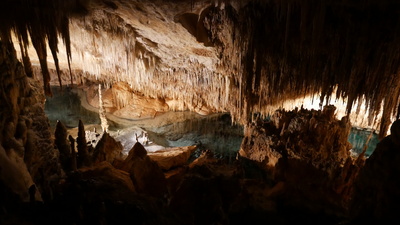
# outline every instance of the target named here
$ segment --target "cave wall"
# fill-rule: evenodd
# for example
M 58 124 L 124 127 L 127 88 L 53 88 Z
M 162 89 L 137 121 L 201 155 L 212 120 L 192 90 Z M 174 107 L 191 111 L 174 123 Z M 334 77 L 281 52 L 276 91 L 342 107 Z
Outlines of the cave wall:
M 69 74 L 72 81 L 93 80 L 104 83 L 109 87 L 118 82 L 125 82 L 131 89 L 146 96 L 166 102 L 171 110 L 190 110 L 204 113 L 229 111 L 235 120 L 245 124 L 251 120 L 253 113 L 266 115 L 274 110 L 271 106 L 287 100 L 309 95 L 320 95 L 321 104 L 331 97 L 333 89 L 338 97 L 347 98 L 347 113 L 351 112 L 354 103 L 363 98 L 366 102 L 370 122 L 376 121 L 379 112 L 383 110 L 380 125 L 382 138 L 398 109 L 400 92 L 400 79 L 398 75 L 399 39 L 398 25 L 400 21 L 398 2 L 369 0 L 362 3 L 350 1 L 337 2 L 328 0 L 319 2 L 311 1 L 242 1 L 212 2 L 202 1 L 177 3 L 173 1 L 94 1 L 56 2 L 41 5 L 38 1 L 24 3 L 22 10 L 28 16 L 18 19 L 18 7 L 18 2 L 7 1 L 8 12 L 0 17 L 4 23 L 0 28 L 2 41 L 10 41 L 13 36 L 15 45 L 19 44 L 21 56 L 26 74 L 31 75 L 29 58 L 40 65 L 40 70 L 34 66 L 33 70 L 42 72 L 45 94 L 51 95 L 49 87 L 51 81 L 62 83 Z M 28 47 L 31 42 L 37 53 L 37 59 L 33 59 Z M 49 67 L 57 74 L 50 78 Z M 34 6 L 44 10 L 30 11 Z M 54 64 L 48 66 L 51 56 Z M 354 113 L 359 113 L 359 104 Z M 114 102 L 123 102 L 121 98 Z M 51 11 L 49 17 L 44 16 Z M 54 22 L 51 17 L 58 18 Z M 56 38 L 61 33 L 61 39 Z M 59 47 L 64 42 L 64 48 Z
M 52 187 L 61 173 L 58 161 L 58 155 L 53 146 L 50 128 L 48 120 L 44 112 L 44 96 L 42 87 L 38 81 L 28 78 L 22 65 L 17 59 L 15 51 L 12 44 L 1 40 L 0 45 L 1 50 L 0 61 L 1 68 L 0 73 L 0 116 L 0 178 L 1 182 L 0 187 L 2 189 L 1 196 L 2 199 L 1 204 L 12 205 L 32 200 L 42 201 L 43 200 L 48 200 L 52 198 Z
M 240 157 L 253 161 L 263 170 L 267 172 L 268 176 L 276 182 L 280 182 L 284 188 L 284 193 L 281 197 L 284 205 L 298 209 L 302 208 L 314 212 L 331 208 L 336 213 L 347 215 L 353 196 L 353 185 L 358 174 L 365 162 L 365 158 L 363 154 L 354 159 L 350 154 L 351 144 L 347 141 L 351 126 L 346 116 L 339 120 L 334 117 L 335 106 L 325 106 L 323 110 L 312 110 L 298 109 L 290 111 L 280 110 L 276 111 L 269 120 L 259 119 L 245 127 L 245 135 L 239 153 Z

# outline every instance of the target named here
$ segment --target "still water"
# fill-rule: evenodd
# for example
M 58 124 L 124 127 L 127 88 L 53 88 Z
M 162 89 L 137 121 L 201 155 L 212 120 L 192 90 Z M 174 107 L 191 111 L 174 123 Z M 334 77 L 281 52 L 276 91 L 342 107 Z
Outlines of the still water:
M 208 149 L 214 152 L 217 157 L 232 160 L 235 158 L 243 138 L 243 127 L 238 125 L 232 125 L 230 114 L 215 114 L 207 116 L 201 116 L 192 112 L 168 112 L 168 121 L 172 118 L 186 118 L 180 122 L 166 123 L 159 123 L 160 126 L 155 125 L 154 121 L 148 119 L 138 120 L 126 120 L 120 119 L 119 123 L 115 122 L 109 121 L 109 133 L 122 143 L 125 151 L 129 151 L 136 141 L 134 133 L 146 132 L 150 141 L 157 145 L 165 147 L 174 147 L 194 145 L 198 146 L 197 154 L 203 150 Z M 65 87 L 61 92 L 59 87 L 52 87 L 53 97 L 46 98 L 45 111 L 49 119 L 52 129 L 54 129 L 58 119 L 68 128 L 76 128 L 80 119 L 86 126 L 90 125 L 96 125 L 100 124 L 100 119 L 98 113 L 88 110 L 82 106 L 80 98 L 75 92 Z M 162 118 L 157 119 L 162 121 Z

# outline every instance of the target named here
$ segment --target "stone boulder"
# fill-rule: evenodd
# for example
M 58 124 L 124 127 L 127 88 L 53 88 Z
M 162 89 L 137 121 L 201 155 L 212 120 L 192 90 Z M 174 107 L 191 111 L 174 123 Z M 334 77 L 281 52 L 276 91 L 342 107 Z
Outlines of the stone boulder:
M 101 138 L 94 149 L 92 156 L 92 161 L 95 165 L 101 162 L 106 161 L 112 164 L 114 163 L 115 159 L 119 159 L 122 158 L 122 153 L 123 147 L 121 143 L 117 141 L 106 132 L 105 131 L 103 135 Z
M 335 107 L 329 106 L 320 111 L 303 109 L 290 111 L 278 110 L 271 117 L 270 121 L 258 121 L 245 127 L 245 135 L 239 152 L 240 156 L 252 160 L 265 170 L 268 177 L 276 182 L 284 182 L 287 188 L 282 198 L 286 199 L 283 204 L 290 204 L 295 207 L 306 208 L 312 211 L 323 209 L 341 216 L 344 212 L 350 200 L 349 193 L 363 159 L 358 160 L 350 157 L 351 144 L 347 141 L 351 126 L 346 116 L 339 120 L 334 117 Z
M 138 141 L 132 148 L 129 152 L 128 157 L 120 164 L 118 168 L 125 171 L 129 173 L 135 187 L 138 193 L 142 193 L 148 195 L 160 198 L 164 197 L 167 193 L 167 184 L 166 179 L 161 169 L 156 162 L 150 159 L 145 148 Z
M 20 201 L 27 202 L 30 200 L 30 196 L 29 189 L 34 183 L 30 174 L 22 158 L 16 153 L 12 149 L 7 152 L 0 144 L 0 183 L 6 185 L 8 189 L 12 191 L 14 194 L 18 195 Z M 40 195 L 34 197 L 38 200 L 40 200 Z
M 189 224 L 237 224 L 233 221 L 229 221 L 229 213 L 233 205 L 235 205 L 242 191 L 239 180 L 234 176 L 236 168 L 232 165 L 227 165 L 216 159 L 210 151 L 204 151 L 201 156 L 190 164 L 184 174 L 179 174 L 180 182 L 173 194 L 169 203 L 170 208 L 175 212 L 182 221 L 185 221 Z
M 125 171 L 114 168 L 109 162 L 103 161 L 94 166 L 78 169 L 76 173 L 71 175 L 71 179 L 77 179 L 81 181 L 87 180 L 87 184 L 91 184 L 93 186 L 93 190 L 103 190 L 107 189 L 111 192 L 106 195 L 111 198 L 122 199 L 124 198 L 122 193 L 126 193 L 135 192 L 135 188 L 129 174 Z
M 179 147 L 169 148 L 162 150 L 156 152 L 148 153 L 148 156 L 159 165 L 160 168 L 166 171 L 167 170 L 178 167 L 186 165 L 192 153 L 196 150 L 197 146 L 187 146 L 183 147 Z

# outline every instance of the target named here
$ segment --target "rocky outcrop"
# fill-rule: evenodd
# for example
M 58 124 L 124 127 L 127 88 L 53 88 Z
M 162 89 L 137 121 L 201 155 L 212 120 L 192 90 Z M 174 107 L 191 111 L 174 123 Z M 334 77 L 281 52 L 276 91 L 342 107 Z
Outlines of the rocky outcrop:
M 0 147 L 1 151 L 0 176 L 0 183 L 1 195 L 17 195 L 17 199 L 11 204 L 15 204 L 21 201 L 29 201 L 32 194 L 36 200 L 51 200 L 55 184 L 61 174 L 57 153 L 54 149 L 49 128 L 49 123 L 44 113 L 44 100 L 43 89 L 37 81 L 27 77 L 21 64 L 17 59 L 14 48 L 11 44 L 1 41 L 0 46 L 0 94 L 0 127 Z M 29 193 L 28 189 L 34 186 L 37 191 Z
M 60 161 L 61 165 L 65 172 L 66 171 L 71 171 L 72 169 L 72 162 L 73 160 L 71 150 L 71 145 L 70 140 L 67 140 L 68 133 L 65 127 L 62 123 L 62 122 L 58 121 L 56 125 L 55 134 L 55 145 L 59 151 L 60 155 Z M 75 151 L 74 147 L 72 151 Z
M 145 148 L 138 142 L 137 142 L 132 148 L 129 152 L 128 156 L 121 165 L 117 168 L 125 171 L 129 173 L 131 178 L 137 191 L 137 192 L 150 195 L 155 197 L 164 198 L 167 193 L 166 179 L 161 169 L 156 162 L 150 159 Z
M 77 162 L 78 168 L 80 168 L 86 166 L 90 166 L 92 163 L 89 152 L 86 139 L 86 135 L 84 126 L 82 121 L 80 120 L 79 119 L 78 132 L 78 136 L 76 141 L 77 143 L 78 154 L 77 155 Z
M 0 162 L 1 166 L 0 175 L 0 188 L 3 189 L 7 188 L 9 190 L 14 194 L 18 196 L 20 201 L 24 201 L 28 202 L 30 199 L 30 195 L 28 191 L 31 186 L 35 185 L 29 172 L 22 158 L 17 155 L 12 151 L 7 154 L 4 148 L 0 144 Z M 40 199 L 40 195 L 38 195 L 38 200 Z M 3 187 L 4 184 L 7 187 Z
M 71 168 L 73 171 L 77 170 L 77 156 L 75 148 L 75 140 L 70 134 L 68 137 L 69 142 L 70 141 L 71 157 Z
M 135 192 L 135 188 L 130 177 L 129 173 L 121 170 L 115 169 L 109 162 L 103 161 L 94 166 L 90 167 L 81 168 L 74 174 L 70 176 L 70 179 L 74 179 L 79 177 L 79 179 L 84 180 L 92 180 L 93 190 L 98 190 L 105 189 L 106 186 L 108 186 L 107 190 L 108 189 L 112 191 L 112 193 L 108 193 L 107 196 L 109 198 L 123 199 L 126 194 L 130 192 Z
M 181 147 L 169 148 L 150 153 L 148 153 L 148 155 L 152 160 L 156 162 L 161 169 L 166 171 L 170 169 L 187 165 L 189 159 L 192 153 L 196 150 L 197 146 L 188 146 L 184 147 Z
M 105 161 L 110 162 L 108 163 L 113 164 L 115 159 L 118 159 L 116 160 L 122 159 L 122 153 L 123 147 L 121 143 L 117 141 L 106 132 L 104 132 L 101 138 L 94 149 L 92 156 L 92 162 L 95 164 Z
M 218 223 L 223 224 L 229 224 L 228 214 L 232 205 L 238 198 L 242 190 L 239 183 L 239 180 L 233 179 L 232 174 L 234 168 L 227 166 L 221 166 L 218 162 L 208 150 L 202 154 L 197 161 L 192 162 L 189 167 L 189 169 L 181 180 L 176 190 L 172 195 L 169 206 L 183 221 L 186 221 L 190 224 L 214 224 Z
M 345 116 L 340 121 L 334 118 L 335 107 L 327 106 L 322 111 L 308 110 L 301 109 L 287 112 L 283 110 L 276 111 L 269 121 L 258 121 L 246 127 L 244 139 L 240 151 L 241 156 L 256 162 L 267 171 L 267 175 L 277 182 L 282 180 L 286 185 L 285 198 L 292 198 L 289 203 L 297 207 L 307 207 L 311 210 L 318 210 L 323 205 L 338 209 L 342 208 L 342 214 L 347 208 L 351 193 L 352 183 L 363 163 L 362 155 L 358 160 L 350 158 L 351 146 L 347 140 L 351 125 Z M 309 200 L 300 204 L 304 199 Z
M 400 184 L 398 178 L 400 175 L 400 120 L 396 120 L 391 127 L 391 134 L 379 142 L 373 154 L 366 160 L 365 165 L 361 170 L 359 175 L 355 183 L 354 191 L 354 195 L 352 207 L 352 215 L 356 224 L 396 224 L 400 222 L 398 215 L 398 206 L 400 199 Z
M 86 132 L 82 121 L 79 122 L 77 142 L 78 154 L 75 151 L 75 140 L 70 134 L 67 140 L 68 132 L 62 123 L 58 120 L 55 132 L 55 145 L 60 153 L 60 162 L 65 172 L 69 172 L 78 168 L 89 167 L 105 161 L 113 165 L 115 160 L 120 161 L 123 159 L 122 153 L 123 147 L 121 143 L 117 141 L 106 132 L 101 135 L 93 132 Z M 92 138 L 99 139 L 97 140 L 92 140 L 86 144 L 87 133 Z M 97 141 L 95 148 L 93 148 L 91 144 L 95 143 Z

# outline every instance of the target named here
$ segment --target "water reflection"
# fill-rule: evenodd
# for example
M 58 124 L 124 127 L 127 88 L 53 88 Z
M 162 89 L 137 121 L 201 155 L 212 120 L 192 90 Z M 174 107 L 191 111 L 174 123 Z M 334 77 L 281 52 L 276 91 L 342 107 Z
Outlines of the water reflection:
M 148 119 L 127 121 L 123 124 L 114 123 L 109 120 L 109 133 L 124 145 L 125 152 L 130 150 L 130 149 L 136 141 L 135 135 L 142 130 L 146 131 L 149 139 L 154 144 L 166 147 L 176 147 L 192 145 L 199 145 L 198 152 L 207 149 L 214 152 L 218 157 L 233 160 L 236 156 L 243 138 L 243 127 L 238 125 L 232 125 L 230 114 L 215 114 L 207 116 L 200 116 L 192 112 L 169 112 L 168 114 L 176 114 L 175 117 L 181 117 L 185 113 L 185 120 L 178 122 L 163 123 L 159 126 L 154 126 L 154 122 Z M 59 120 L 76 133 L 76 128 L 78 125 L 78 120 L 81 119 L 87 128 L 90 125 L 100 125 L 100 119 L 98 113 L 88 110 L 82 106 L 80 98 L 75 92 L 68 88 L 64 87 L 62 91 L 57 87 L 52 87 L 53 97 L 46 98 L 45 111 L 50 121 L 51 127 L 54 129 L 58 119 Z M 175 115 L 169 115 L 169 118 L 174 118 Z M 128 127 L 127 124 L 133 124 Z
M 166 147 L 175 147 L 193 145 L 198 145 L 200 150 L 208 149 L 213 151 L 218 157 L 223 158 L 233 159 L 240 147 L 243 137 L 243 127 L 238 125 L 232 125 L 230 114 L 216 114 L 208 116 L 194 116 L 196 113 L 188 112 L 175 112 L 179 114 L 185 113 L 188 119 L 182 121 L 160 126 L 146 125 L 148 120 L 141 120 L 140 127 L 135 128 L 134 126 L 127 127 L 126 124 L 119 124 L 109 121 L 110 127 L 110 135 L 114 134 L 116 139 L 120 141 L 124 145 L 125 151 L 129 151 L 135 142 L 135 132 L 139 132 L 142 129 L 146 131 L 150 140 L 156 144 Z M 64 87 L 62 91 L 57 87 L 52 87 L 53 97 L 46 98 L 45 111 L 50 121 L 51 126 L 54 130 L 57 120 L 61 120 L 67 128 L 77 128 L 79 118 L 86 125 L 100 125 L 100 119 L 98 113 L 86 109 L 81 105 L 81 101 L 78 95 L 69 88 Z M 357 155 L 361 153 L 372 131 L 364 129 L 352 128 L 348 140 L 353 146 L 352 150 L 353 154 Z M 371 155 L 379 141 L 377 134 L 373 133 L 367 146 L 366 155 L 367 157 Z
M 54 129 L 58 119 L 60 121 L 68 128 L 73 128 L 78 126 L 78 121 L 81 120 L 85 124 L 100 124 L 100 119 L 98 113 L 90 111 L 86 109 L 81 106 L 81 102 L 79 98 L 76 94 L 72 92 L 70 88 L 64 86 L 62 90 L 58 87 L 52 86 L 53 97 L 46 97 L 45 112 L 49 119 L 51 127 Z
M 353 127 L 349 136 L 348 140 L 352 145 L 352 151 L 355 155 L 359 155 L 364 149 L 366 146 L 366 149 L 365 156 L 369 157 L 373 152 L 375 150 L 376 146 L 379 142 L 378 134 L 376 133 L 372 130 Z

